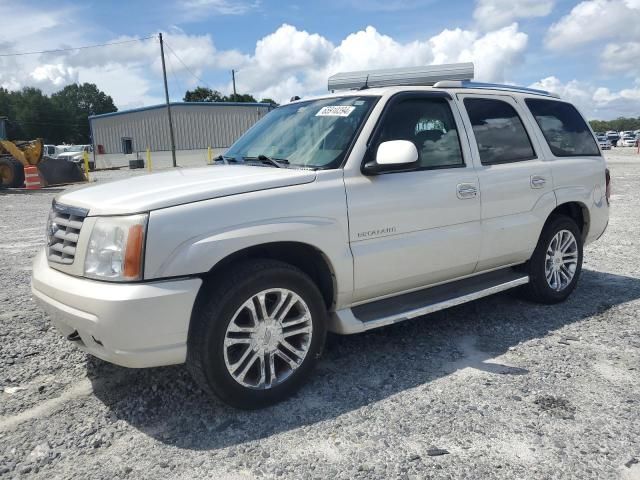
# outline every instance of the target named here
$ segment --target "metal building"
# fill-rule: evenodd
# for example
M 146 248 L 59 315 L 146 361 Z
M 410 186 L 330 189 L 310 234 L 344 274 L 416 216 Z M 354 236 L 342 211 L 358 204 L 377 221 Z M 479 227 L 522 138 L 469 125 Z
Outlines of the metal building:
M 257 121 L 272 109 L 272 105 L 261 103 L 234 103 L 187 102 L 170 104 L 174 127 L 176 150 L 190 150 L 211 148 L 225 148 L 229 146 Z M 135 152 L 143 152 L 148 148 L 152 151 L 167 151 L 171 149 L 166 104 L 99 115 L 89 117 L 95 151 L 100 154 L 131 154 Z

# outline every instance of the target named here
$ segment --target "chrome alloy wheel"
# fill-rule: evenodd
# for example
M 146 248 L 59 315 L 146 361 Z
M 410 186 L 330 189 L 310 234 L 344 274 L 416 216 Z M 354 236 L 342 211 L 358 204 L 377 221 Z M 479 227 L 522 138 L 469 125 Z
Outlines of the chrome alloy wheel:
M 552 239 L 547 249 L 545 259 L 545 274 L 547 282 L 551 289 L 558 291 L 564 290 L 571 282 L 575 275 L 578 263 L 578 246 L 577 241 L 573 233 L 568 230 L 560 230 Z
M 243 386 L 254 389 L 269 389 L 285 381 L 303 362 L 311 344 L 313 326 L 309 308 L 300 296 L 290 290 L 281 288 L 274 288 L 259 292 L 251 297 L 236 311 L 226 330 L 224 342 L 224 359 L 227 370 L 236 381 Z

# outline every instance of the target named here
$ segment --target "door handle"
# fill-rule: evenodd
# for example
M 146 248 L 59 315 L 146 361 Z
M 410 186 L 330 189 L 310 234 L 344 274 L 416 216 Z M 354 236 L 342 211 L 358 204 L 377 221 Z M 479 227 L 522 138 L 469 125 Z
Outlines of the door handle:
M 537 175 L 532 175 L 530 181 L 531 188 L 537 189 L 542 188 L 543 188 L 546 183 L 546 179 L 544 177 Z
M 457 185 L 457 197 L 460 199 L 465 199 L 476 198 L 478 191 L 476 185 L 468 183 L 462 183 Z

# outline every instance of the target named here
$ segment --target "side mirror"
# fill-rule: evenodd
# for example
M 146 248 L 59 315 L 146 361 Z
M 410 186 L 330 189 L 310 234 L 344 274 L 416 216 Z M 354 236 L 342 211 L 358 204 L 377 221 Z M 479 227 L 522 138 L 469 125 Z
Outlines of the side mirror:
M 375 175 L 387 172 L 408 170 L 414 168 L 418 160 L 418 152 L 414 143 L 406 140 L 392 140 L 381 143 L 378 147 L 375 160 L 365 163 L 362 170 L 365 175 Z

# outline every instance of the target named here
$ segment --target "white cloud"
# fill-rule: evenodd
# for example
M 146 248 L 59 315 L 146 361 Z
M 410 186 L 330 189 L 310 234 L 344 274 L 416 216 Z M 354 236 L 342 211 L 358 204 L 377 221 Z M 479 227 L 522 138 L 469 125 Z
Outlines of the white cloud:
M 613 73 L 619 73 L 631 75 L 635 74 L 640 76 L 640 41 L 635 42 L 613 43 L 606 45 L 600 56 L 600 62 L 603 70 Z
M 510 24 L 514 21 L 522 18 L 543 17 L 549 15 L 554 6 L 555 0 L 478 0 L 472 16 L 482 30 L 492 30 Z
M 568 51 L 572 49 L 598 41 L 603 41 L 619 39 L 623 41 L 640 40 L 640 0 L 586 0 L 576 5 L 571 12 L 549 27 L 545 42 L 549 49 Z
M 258 2 L 250 2 L 222 0 L 184 0 L 182 3 L 183 7 L 187 9 L 196 9 L 205 12 L 210 12 L 225 15 L 236 15 L 243 14 L 252 9 L 258 6 Z
M 144 106 L 164 103 L 164 97 L 151 94 L 152 88 L 152 80 L 159 83 L 162 79 L 158 76 L 150 79 L 146 71 L 138 67 L 130 68 L 126 69 L 110 67 L 92 67 L 80 69 L 78 76 L 78 81 L 82 83 L 86 82 L 97 84 L 100 89 L 108 93 L 114 99 L 114 103 L 121 109 L 135 108 Z
M 150 93 L 159 90 L 157 86 L 161 85 L 161 65 L 159 45 L 156 38 L 141 41 L 139 37 L 119 36 L 104 43 L 129 42 L 105 47 L 24 56 L 0 58 L 0 86 L 14 90 L 27 86 L 35 86 L 50 94 L 73 82 L 92 82 L 112 97 L 119 108 L 163 102 L 162 96 Z M 163 34 L 166 44 L 165 52 L 170 79 L 180 78 L 189 89 L 197 83 L 194 76 L 202 77 L 206 68 L 229 68 L 245 61 L 246 56 L 235 50 L 218 51 L 209 35 L 188 35 L 177 28 Z M 3 51 L 23 51 L 29 49 L 43 49 L 43 45 L 29 46 L 22 43 L 21 37 L 16 37 L 20 40 L 3 44 Z M 86 45 L 92 43 L 86 39 L 75 40 L 75 45 Z M 181 92 L 171 100 L 182 100 Z M 58 25 L 53 20 L 47 25 Z
M 327 77 L 340 71 L 397 67 L 472 61 L 476 68 L 476 79 L 480 81 L 501 82 L 514 77 L 527 49 L 528 37 L 512 19 L 544 15 L 555 0 L 540 0 L 540 4 L 518 0 L 519 10 L 510 9 L 511 2 L 504 3 L 479 0 L 475 14 L 478 28 L 449 28 L 431 36 L 420 37 L 409 41 L 391 37 L 370 26 L 349 34 L 337 41 L 331 41 L 320 33 L 305 31 L 288 24 L 257 40 L 253 51 L 219 50 L 210 34 L 192 35 L 174 26 L 164 34 L 172 100 L 180 100 L 185 89 L 202 83 L 214 74 L 227 78 L 228 69 L 236 69 L 238 91 L 251 93 L 257 98 L 269 97 L 281 102 L 295 95 L 307 96 L 326 92 Z M 108 47 L 28 56 L 0 58 L 0 86 L 15 89 L 35 85 L 50 94 L 71 82 L 91 82 L 113 97 L 119 109 L 163 102 L 159 47 L 157 38 Z M 634 33 L 635 22 L 630 22 L 625 36 L 615 33 L 612 28 L 598 37 L 608 43 L 602 47 L 601 63 L 604 71 L 617 75 L 626 74 L 637 80 L 629 89 L 613 90 L 604 85 L 573 81 L 564 83 L 554 77 L 543 79 L 535 86 L 559 91 L 564 97 L 574 101 L 592 117 L 604 118 L 626 114 L 636 116 L 639 107 L 640 73 L 636 60 L 640 55 L 640 33 Z M 46 43 L 43 39 L 58 38 L 61 27 L 66 30 L 64 41 L 70 46 L 136 40 L 140 37 L 125 36 L 96 38 L 90 24 L 81 22 L 82 13 L 65 10 L 44 13 L 40 10 L 19 5 L 9 28 L 13 35 L 3 37 L 0 47 L 1 51 L 24 51 L 63 47 L 58 41 Z M 208 12 L 218 9 L 218 14 L 241 14 L 225 8 L 255 8 L 256 2 L 184 0 L 195 1 Z M 640 11 L 640 0 L 585 0 L 579 5 L 617 5 L 632 13 Z M 389 0 L 388 5 L 394 9 L 432 0 L 411 0 L 406 4 Z M 231 91 L 231 82 L 223 81 L 216 87 L 226 95 Z M 579 9 L 572 21 L 583 22 L 584 16 Z M 0 16 L 12 13 L 0 2 Z M 564 17 L 556 25 L 556 30 L 570 20 Z M 491 8 L 498 9 L 495 18 L 488 18 Z M 619 13 L 611 13 L 620 21 Z M 570 26 L 566 33 L 578 27 Z M 605 18 L 601 23 L 610 24 Z
M 206 17 L 214 15 L 242 15 L 259 7 L 260 1 L 251 2 L 238 0 L 182 0 L 180 3 L 180 9 L 186 19 L 197 20 L 202 20 L 202 17 Z
M 336 46 L 321 35 L 308 33 L 286 24 L 258 42 L 252 55 L 245 58 L 239 69 L 237 80 L 239 90 L 253 92 L 256 97 L 268 96 L 279 101 L 286 100 L 295 94 L 319 93 L 325 91 L 328 76 L 341 71 L 409 66 L 467 61 L 475 62 L 477 79 L 484 81 L 503 81 L 510 68 L 521 60 L 527 44 L 527 35 L 518 30 L 516 23 L 483 35 L 477 32 L 459 29 L 445 30 L 430 38 L 403 43 L 383 34 L 371 26 L 349 35 Z
M 72 67 L 61 64 L 45 64 L 37 67 L 29 74 L 32 80 L 31 84 L 34 86 L 45 85 L 45 87 L 62 88 L 71 83 L 75 83 L 78 78 L 78 71 Z
M 507 77 L 507 72 L 515 65 L 521 61 L 528 42 L 528 36 L 518 30 L 518 25 L 516 23 L 481 36 L 472 32 L 456 30 L 456 35 L 451 35 L 451 31 L 445 31 L 430 40 L 437 60 L 433 63 L 444 63 L 468 61 L 474 62 L 476 79 L 481 81 L 496 82 L 503 82 Z
M 598 87 L 588 82 L 583 82 L 572 80 L 566 83 L 561 82 L 558 78 L 552 76 L 543 79 L 531 85 L 531 87 L 551 91 L 559 94 L 562 98 L 575 104 L 588 119 L 611 119 L 619 116 L 636 117 L 640 108 L 640 82 L 636 81 L 635 87 L 613 91 L 605 87 Z
M 331 43 L 320 35 L 297 30 L 294 26 L 284 24 L 273 33 L 258 41 L 256 45 L 254 58 L 257 65 L 264 70 L 287 71 L 307 68 L 325 63 L 330 57 L 333 47 Z

